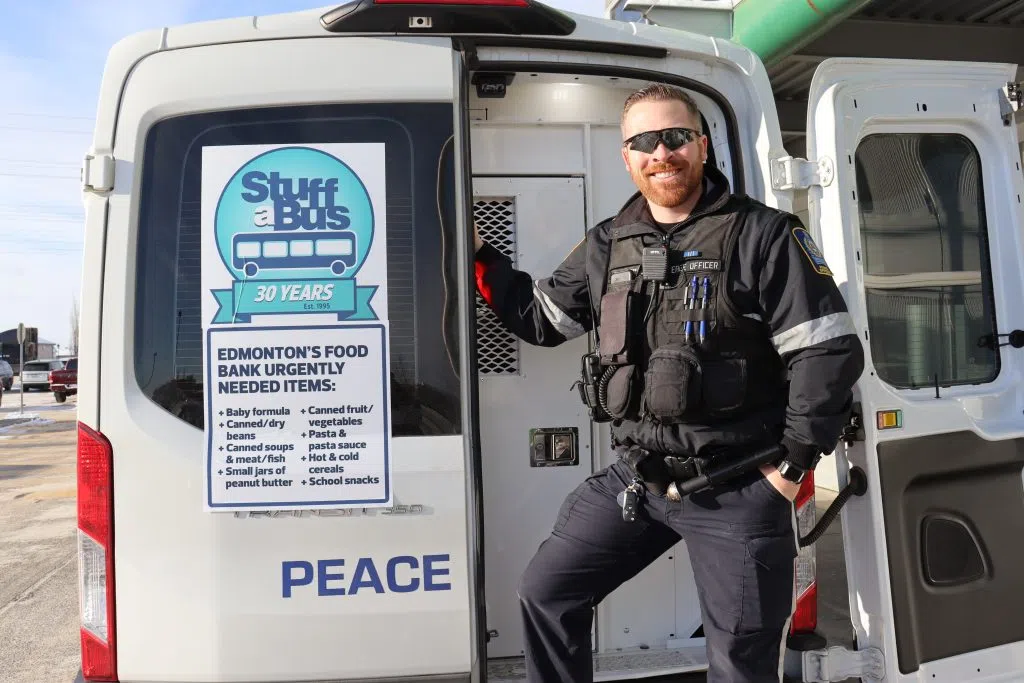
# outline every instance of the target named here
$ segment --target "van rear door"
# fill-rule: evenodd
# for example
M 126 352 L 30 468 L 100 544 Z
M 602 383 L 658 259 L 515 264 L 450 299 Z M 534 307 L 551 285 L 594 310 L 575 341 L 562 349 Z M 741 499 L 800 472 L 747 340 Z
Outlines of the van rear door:
M 864 680 L 937 681 L 1024 680 L 1024 496 L 1021 473 L 1024 468 L 1024 352 L 1008 344 L 1010 332 L 1024 327 L 1022 198 L 1024 194 L 1017 135 L 1005 89 L 1016 69 L 1006 65 L 827 59 L 815 74 L 809 97 L 808 159 L 833 164 L 834 178 L 810 189 L 809 208 L 824 253 L 807 256 L 840 283 L 866 348 L 868 363 L 858 386 L 855 410 L 864 427 L 858 435 L 855 424 L 839 468 L 842 483 L 853 466 L 867 473 L 868 495 L 851 499 L 842 513 L 851 612 L 858 649 L 876 649 L 885 664 L 860 670 Z
M 459 186 L 461 60 L 448 37 L 349 37 L 325 32 L 315 12 L 281 18 L 243 19 L 137 37 L 114 50 L 99 120 L 117 119 L 111 136 L 116 172 L 105 232 L 98 423 L 87 425 L 103 434 L 113 455 L 112 530 L 100 545 L 114 556 L 105 596 L 112 606 L 108 622 L 89 611 L 96 632 L 82 633 L 90 657 L 113 656 L 120 681 L 349 680 L 428 676 L 462 681 L 477 655 L 472 603 L 471 474 L 467 472 L 464 325 L 461 312 L 468 248 Z

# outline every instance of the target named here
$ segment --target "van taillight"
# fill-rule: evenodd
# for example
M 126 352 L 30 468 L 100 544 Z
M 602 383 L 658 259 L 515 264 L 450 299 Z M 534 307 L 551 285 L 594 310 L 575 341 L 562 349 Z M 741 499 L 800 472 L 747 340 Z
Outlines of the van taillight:
M 800 548 L 796 563 L 795 590 L 796 606 L 792 619 L 791 632 L 795 634 L 813 632 L 817 626 L 817 590 L 815 545 L 811 544 Z M 795 501 L 798 535 L 805 536 L 813 529 L 816 519 L 814 472 L 812 471 L 805 477 Z
M 81 657 L 83 677 L 89 681 L 117 681 L 116 666 L 113 553 L 113 489 L 112 448 L 105 436 L 78 422 L 77 470 L 78 538 Z

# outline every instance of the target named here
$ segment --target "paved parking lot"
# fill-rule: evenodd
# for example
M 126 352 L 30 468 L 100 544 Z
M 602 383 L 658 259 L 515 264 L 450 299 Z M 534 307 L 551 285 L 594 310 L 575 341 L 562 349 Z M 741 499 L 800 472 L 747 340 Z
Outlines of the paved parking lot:
M 79 666 L 76 542 L 76 477 L 75 466 L 76 416 L 74 396 L 58 406 L 49 392 L 26 393 L 24 418 L 17 418 L 20 400 L 17 383 L 11 391 L 5 392 L 0 410 L 0 577 L 0 679 L 22 683 L 55 683 L 72 681 Z
M 76 404 L 74 396 L 58 406 L 50 393 L 32 392 L 25 395 L 25 413 L 18 418 L 19 396 L 17 383 L 13 391 L 5 392 L 0 410 L 0 577 L 0 678 L 21 683 L 60 683 L 72 681 L 79 667 L 75 482 Z M 834 523 L 817 544 L 819 592 L 819 628 L 832 644 L 851 644 L 839 522 Z M 817 500 L 820 515 L 834 497 L 834 493 L 819 488 Z M 704 676 L 690 676 L 668 679 L 678 683 L 698 683 Z

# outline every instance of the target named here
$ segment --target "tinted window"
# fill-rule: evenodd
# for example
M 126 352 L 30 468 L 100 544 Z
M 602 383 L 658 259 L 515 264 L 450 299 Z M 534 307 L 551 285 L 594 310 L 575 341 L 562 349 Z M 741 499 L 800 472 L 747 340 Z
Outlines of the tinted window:
M 65 365 L 65 369 L 69 370 L 73 370 L 77 371 L 77 359 L 69 359 Z
M 25 371 L 49 371 L 51 367 L 50 363 L 46 362 L 27 362 L 24 367 Z
M 864 138 L 856 152 L 856 167 L 871 352 L 880 379 L 901 388 L 988 382 L 998 374 L 998 351 L 978 344 L 980 340 L 996 330 L 980 159 L 974 144 L 959 134 L 877 134 Z
M 137 299 L 134 356 L 137 381 L 144 392 L 171 413 L 201 429 L 203 425 L 203 399 L 200 267 L 200 164 L 203 146 L 351 142 L 381 142 L 385 143 L 387 246 L 393 435 L 455 434 L 460 430 L 459 383 L 453 366 L 457 361 L 458 312 L 455 286 L 453 172 L 451 146 L 453 112 L 451 104 L 362 104 L 279 108 L 199 114 L 162 121 L 150 131 L 146 144 L 138 235 Z

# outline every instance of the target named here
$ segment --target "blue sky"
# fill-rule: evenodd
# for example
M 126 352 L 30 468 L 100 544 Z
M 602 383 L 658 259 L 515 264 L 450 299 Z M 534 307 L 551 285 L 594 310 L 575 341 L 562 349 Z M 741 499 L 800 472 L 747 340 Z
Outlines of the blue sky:
M 39 335 L 64 347 L 70 342 L 70 313 L 80 290 L 83 231 L 79 169 L 90 142 L 98 91 L 107 52 L 114 42 L 134 32 L 176 24 L 243 15 L 280 13 L 327 5 L 321 0 L 0 0 L 0 159 L 0 280 L 4 293 L 0 298 L 0 331 L 14 327 L 20 322 L 39 328 Z M 603 5 L 601 0 L 549 0 L 548 4 L 569 11 L 600 16 Z

